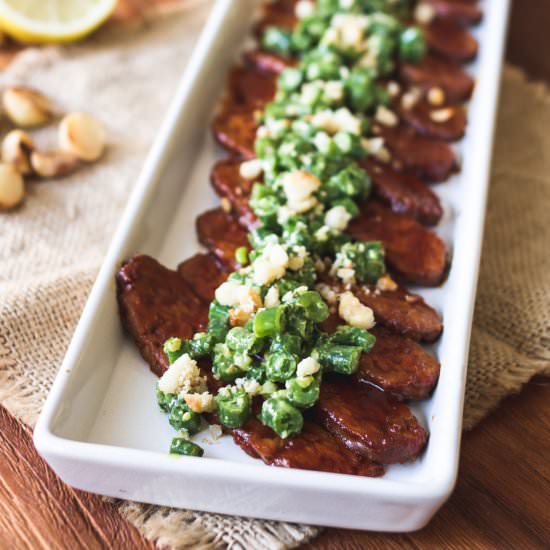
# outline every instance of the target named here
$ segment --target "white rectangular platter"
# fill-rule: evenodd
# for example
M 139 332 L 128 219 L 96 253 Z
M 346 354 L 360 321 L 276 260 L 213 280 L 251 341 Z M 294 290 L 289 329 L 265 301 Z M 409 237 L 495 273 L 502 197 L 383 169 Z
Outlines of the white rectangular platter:
M 485 0 L 483 23 L 473 31 L 480 42 L 480 54 L 470 69 L 478 81 L 470 106 L 468 136 L 456 146 L 463 161 L 461 173 L 435 188 L 445 207 L 445 215 L 437 229 L 454 254 L 449 278 L 441 288 L 418 291 L 444 316 L 445 331 L 433 350 L 442 364 L 440 380 L 431 398 L 415 405 L 415 412 L 430 432 L 429 446 L 421 458 L 412 464 L 391 466 L 384 477 L 375 479 L 329 473 L 269 467 L 247 456 L 228 436 L 212 442 L 207 430 L 194 437 L 205 449 L 204 459 L 167 454 L 173 431 L 155 402 L 155 378 L 121 328 L 117 311 L 114 276 L 122 261 L 137 252 L 148 253 L 172 268 L 199 249 L 194 228 L 195 216 L 218 203 L 208 183 L 210 168 L 219 153 L 209 133 L 209 123 L 228 71 L 243 46 L 243 37 L 249 35 L 257 0 L 218 0 L 135 188 L 35 430 L 34 439 L 37 449 L 62 479 L 76 488 L 115 497 L 191 509 L 331 526 L 388 531 L 409 531 L 423 527 L 452 492 L 457 473 L 468 349 L 481 246 L 499 80 L 509 0 Z

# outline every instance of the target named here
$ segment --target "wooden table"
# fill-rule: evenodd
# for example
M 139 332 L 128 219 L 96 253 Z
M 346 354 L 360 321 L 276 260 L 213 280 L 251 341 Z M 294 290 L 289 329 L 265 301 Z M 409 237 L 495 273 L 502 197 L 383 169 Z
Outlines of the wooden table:
M 425 529 L 413 534 L 399 535 L 328 529 L 307 548 L 323 549 L 414 548 L 497 548 L 526 549 L 549 548 L 550 538 L 550 380 L 539 377 L 528 384 L 521 394 L 507 398 L 498 409 L 463 439 L 462 456 L 457 487 L 451 499 Z M 116 507 L 96 496 L 74 490 L 63 484 L 40 458 L 32 446 L 31 431 L 0 407 L 0 548 L 153 548 L 150 544 L 116 512 Z M 516 0 L 512 15 L 507 56 L 509 60 L 521 66 L 532 76 L 550 81 L 550 58 L 547 54 L 550 44 L 550 3 L 544 0 Z

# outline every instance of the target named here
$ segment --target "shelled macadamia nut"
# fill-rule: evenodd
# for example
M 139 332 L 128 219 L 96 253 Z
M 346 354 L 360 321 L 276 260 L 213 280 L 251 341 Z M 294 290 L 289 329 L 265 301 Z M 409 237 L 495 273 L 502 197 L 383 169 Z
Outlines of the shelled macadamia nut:
M 20 127 L 32 127 L 41 125 L 46 123 L 52 119 L 54 115 L 54 109 L 49 99 L 41 93 L 31 88 L 22 86 L 12 86 L 3 91 L 2 100 L 5 113 L 13 123 Z
M 102 155 L 105 145 L 105 133 L 103 127 L 97 120 L 87 113 L 71 113 L 64 117 L 59 126 L 59 144 L 62 150 L 66 151 L 75 155 L 81 160 L 90 161 L 95 161 Z
M 80 160 L 74 154 L 60 150 L 52 150 L 48 151 L 34 151 L 31 155 L 31 164 L 34 172 L 39 176 L 44 178 L 61 177 L 67 175 L 75 170 L 80 164 Z
M 4 138 L 2 142 L 2 158 L 3 162 L 14 165 L 19 172 L 24 175 L 31 174 L 33 170 L 30 161 L 31 154 L 34 149 L 34 144 L 31 137 L 25 132 L 21 130 L 11 130 Z
M 0 163 L 0 210 L 7 210 L 15 207 L 22 202 L 25 194 L 24 181 L 22 176 L 18 170 L 13 165 L 4 163 Z

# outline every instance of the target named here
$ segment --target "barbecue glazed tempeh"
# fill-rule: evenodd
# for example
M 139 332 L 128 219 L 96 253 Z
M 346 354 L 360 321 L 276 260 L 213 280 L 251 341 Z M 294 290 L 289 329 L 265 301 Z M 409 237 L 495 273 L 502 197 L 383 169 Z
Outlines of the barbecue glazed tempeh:
M 177 273 L 163 266 L 153 258 L 145 255 L 137 255 L 126 262 L 116 275 L 117 296 L 122 324 L 133 338 L 143 357 L 157 376 L 161 376 L 168 367 L 168 361 L 163 350 L 163 344 L 169 338 L 175 336 L 185 339 L 191 338 L 196 330 L 203 330 L 207 322 L 207 310 L 188 285 Z
M 201 264 L 212 278 L 224 278 L 224 274 L 209 255 L 197 255 L 180 265 L 177 272 L 169 270 L 148 256 L 140 255 L 131 259 L 122 267 L 117 276 L 120 307 L 125 326 L 154 372 L 160 376 L 168 365 L 162 348 L 168 334 L 186 336 L 193 330 L 182 317 L 181 298 L 193 306 L 193 316 L 203 318 L 214 286 L 205 286 L 205 272 L 196 268 Z M 243 427 L 232 432 L 236 442 L 250 454 L 261 457 L 266 463 L 281 466 L 372 476 L 381 475 L 384 469 L 378 464 L 371 463 L 346 449 L 335 437 L 310 421 L 306 421 L 304 431 L 291 439 L 283 440 L 256 420 L 251 420 Z M 388 434 L 396 420 L 394 410 L 404 414 L 407 423 L 414 427 L 411 413 L 405 405 L 396 406 L 390 398 L 382 401 L 378 399 L 369 401 L 369 405 L 377 414 L 378 428 Z M 411 455 L 411 443 L 407 439 L 401 451 L 397 448 L 402 439 L 394 438 L 386 445 L 373 438 L 372 446 L 378 449 L 372 453 L 388 459 L 402 461 Z M 366 395 L 360 381 L 365 379 L 363 364 L 352 391 L 361 396 Z M 350 433 L 356 429 L 353 423 L 348 426 L 346 417 L 339 420 Z M 393 355 L 393 364 L 400 365 L 408 359 Z M 192 295 L 191 288 L 202 296 L 202 303 Z M 391 411 L 386 421 L 379 411 Z M 408 354 L 411 345 L 400 344 Z M 190 287 L 179 275 L 183 273 L 190 283 Z M 407 436 L 423 432 L 411 429 Z M 369 429 L 367 437 L 372 437 L 373 432 Z M 397 378 L 398 373 L 388 374 Z M 153 292 L 154 287 L 160 291 Z M 202 321 L 195 324 L 199 327 Z
M 197 232 L 199 237 L 199 241 L 215 255 L 226 266 L 234 270 L 238 269 L 239 265 L 235 258 L 235 253 L 238 248 L 244 247 L 250 248 L 246 233 L 243 229 L 230 215 L 225 212 L 220 207 L 206 212 L 200 215 L 196 221 Z
M 438 312 L 391 279 L 431 286 L 441 284 L 446 274 L 448 257 L 445 242 L 424 226 L 438 223 L 444 213 L 440 201 L 426 183 L 446 180 L 459 166 L 450 142 L 463 136 L 467 114 L 460 104 L 470 96 L 474 83 L 460 65 L 477 55 L 477 41 L 462 25 L 477 6 L 473 0 L 432 0 L 434 20 L 425 7 L 396 21 L 390 15 L 371 15 L 371 6 L 364 6 L 366 15 L 334 13 L 306 15 L 315 5 L 306 1 L 295 14 L 296 0 L 279 0 L 263 6 L 263 18 L 255 28 L 260 33 L 270 25 L 291 29 L 304 17 L 299 34 L 270 29 L 262 44 L 274 51 L 303 56 L 301 61 L 258 49 L 244 54 L 245 65 L 234 68 L 229 75 L 227 92 L 212 126 L 216 140 L 233 155 L 215 164 L 210 181 L 222 200 L 221 207 L 201 214 L 195 222 L 199 240 L 210 252 L 193 256 L 171 271 L 145 255 L 130 259 L 116 276 L 122 322 L 155 372 L 160 375 L 167 367 L 163 343 L 173 336 L 194 341 L 171 340 L 165 344 L 172 366 L 157 388 L 159 404 L 177 430 L 171 410 L 181 405 L 222 424 L 247 453 L 271 465 L 368 476 L 383 475 L 383 464 L 413 461 L 427 444 L 428 434 L 403 400 L 426 398 L 438 381 L 440 365 L 419 343 L 437 340 L 443 328 Z M 209 381 L 207 393 L 198 390 L 197 364 Z M 340 12 L 345 6 L 336 4 L 324 8 Z M 171 452 L 187 453 L 172 443 Z M 188 436 L 201 428 L 189 425 Z M 417 25 L 422 19 L 425 39 Z M 250 240 L 246 230 L 256 229 Z
M 349 450 L 334 436 L 318 425 L 306 419 L 302 432 L 298 435 L 288 439 L 281 439 L 269 428 L 261 424 L 257 419 L 252 419 L 243 427 L 232 430 L 234 441 L 251 456 L 262 459 L 266 464 L 277 466 L 374 477 L 382 475 L 384 471 L 382 466 L 363 457 Z
M 431 51 L 435 54 L 451 60 L 463 63 L 470 61 L 478 54 L 478 43 L 471 33 L 460 24 L 453 21 L 435 20 L 424 28 L 424 34 L 428 45 Z
M 215 257 L 209 254 L 204 254 L 198 253 L 178 265 L 177 270 L 178 274 L 182 277 L 192 290 L 200 299 L 208 304 L 214 299 L 214 295 L 216 288 L 226 280 L 229 273 L 224 267 L 219 264 Z
M 482 12 L 479 6 L 478 0 L 428 0 L 428 2 L 434 9 L 438 19 L 454 21 L 466 25 L 474 25 L 480 22 L 482 18 Z
M 438 362 L 417 343 L 410 339 L 397 335 L 382 327 L 376 327 L 370 331 L 376 336 L 376 343 L 370 353 L 361 355 L 360 366 L 355 378 L 360 381 L 374 384 L 385 391 L 402 398 L 416 400 L 422 399 L 428 396 L 435 386 L 439 376 L 440 366 Z
M 447 252 L 445 244 L 436 234 L 422 226 L 411 217 L 394 213 L 376 201 L 372 200 L 363 204 L 360 216 L 351 222 L 347 231 L 356 239 L 360 241 L 367 241 L 378 240 L 382 242 L 386 253 L 386 260 L 392 271 L 408 282 L 421 285 L 432 286 L 438 285 L 443 281 L 447 267 Z
M 358 285 L 350 287 L 353 293 L 361 302 L 369 307 L 374 311 L 377 322 L 397 333 L 408 337 L 416 341 L 433 342 L 439 338 L 443 329 L 441 319 L 437 312 L 423 300 L 421 296 L 409 292 L 402 287 L 398 287 L 394 290 L 380 290 L 374 285 Z M 344 292 L 344 286 L 341 282 L 333 278 L 320 277 L 322 281 L 329 285 L 335 292 Z
M 444 91 L 447 101 L 454 103 L 460 103 L 469 99 L 473 90 L 474 82 L 470 76 L 457 64 L 450 61 L 444 60 L 433 55 L 428 55 L 417 64 L 405 63 L 400 66 L 400 77 L 403 82 L 420 88 L 427 91 L 432 88 L 440 88 Z
M 426 445 L 428 435 L 407 406 L 372 386 L 358 385 L 356 381 L 340 377 L 323 380 L 320 399 L 312 410 L 315 417 L 332 433 L 337 434 L 347 447 L 373 461 L 385 464 L 402 463 L 414 460 Z
M 414 175 L 402 172 L 397 172 L 387 165 L 369 160 L 360 162 L 372 179 L 374 195 L 390 207 L 392 211 L 401 214 L 406 214 L 413 217 L 421 223 L 428 225 L 436 225 L 441 218 L 443 211 L 439 198 L 424 182 Z

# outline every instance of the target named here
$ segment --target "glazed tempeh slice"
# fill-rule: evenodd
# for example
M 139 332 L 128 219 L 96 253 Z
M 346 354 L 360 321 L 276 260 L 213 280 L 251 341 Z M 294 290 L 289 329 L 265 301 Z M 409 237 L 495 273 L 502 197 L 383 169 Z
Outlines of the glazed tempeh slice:
M 213 255 L 198 253 L 178 265 L 177 270 L 178 274 L 183 278 L 193 291 L 200 299 L 209 304 L 214 298 L 215 289 L 226 280 L 229 273 L 216 259 Z
M 378 240 L 382 242 L 386 253 L 386 261 L 394 273 L 410 283 L 429 286 L 439 285 L 443 280 L 446 274 L 448 257 L 445 243 L 434 233 L 421 225 L 411 217 L 395 213 L 375 201 L 371 200 L 363 205 L 359 218 L 352 220 L 347 230 L 354 238 L 360 241 Z
M 376 336 L 376 344 L 370 352 L 361 356 L 359 369 L 356 375 L 356 379 L 362 382 L 371 383 L 388 392 L 402 398 L 415 400 L 422 399 L 428 396 L 435 386 L 439 377 L 440 367 L 439 363 L 417 343 L 409 338 L 397 335 L 382 327 L 376 327 L 370 331 Z
M 466 110 L 461 105 L 444 104 L 434 107 L 426 98 L 425 92 L 420 99 L 411 106 L 404 106 L 405 101 L 401 98 L 394 102 L 394 106 L 395 110 L 403 121 L 416 130 L 418 134 L 433 138 L 451 142 L 461 139 L 464 135 L 467 124 Z
M 246 233 L 240 225 L 228 214 L 220 208 L 206 211 L 196 219 L 196 224 L 199 241 L 214 254 L 227 267 L 233 269 L 238 269 L 239 265 L 236 261 L 235 257 L 235 253 L 238 248 L 244 247 L 250 248 Z
M 359 382 L 374 385 L 400 399 L 410 399 L 415 400 L 422 399 L 429 395 L 435 386 L 439 377 L 440 365 L 437 360 L 412 339 L 395 333 L 381 326 L 376 326 L 368 331 L 376 337 L 376 343 L 370 351 L 361 355 L 359 367 L 353 378 Z M 334 332 L 338 326 L 345 322 L 334 312 L 321 326 L 322 330 L 329 333 Z
M 426 430 L 422 427 L 407 405 L 394 399 L 373 386 L 362 384 L 344 377 L 336 377 L 323 379 L 320 398 L 312 411 L 316 418 L 332 433 L 337 434 L 347 447 L 373 461 L 385 464 L 402 463 L 414 460 L 425 447 L 428 437 Z
M 404 168 L 408 171 L 428 181 L 435 182 L 445 181 L 453 172 L 458 170 L 458 163 L 454 151 L 447 143 L 418 134 L 414 128 L 402 125 L 395 127 L 377 125 L 372 128 L 374 133 L 383 137 L 386 145 L 392 154 L 392 167 L 399 169 Z
M 383 467 L 348 449 L 339 439 L 328 432 L 322 427 L 306 419 L 301 433 L 288 439 L 281 439 L 269 428 L 261 424 L 257 419 L 252 419 L 243 427 L 232 430 L 234 441 L 251 456 L 262 459 L 266 464 L 276 466 L 373 477 L 379 476 L 384 473 Z
M 466 25 L 474 25 L 480 22 L 482 18 L 482 12 L 478 0 L 426 0 L 434 9 L 437 18 L 443 20 L 448 20 L 457 22 Z
M 438 339 L 442 332 L 443 328 L 441 319 L 437 312 L 425 302 L 421 296 L 411 293 L 399 286 L 393 290 L 382 290 L 373 285 L 356 285 L 351 287 L 351 291 L 361 302 L 374 310 L 376 322 L 390 329 L 394 332 L 408 337 L 414 340 L 431 343 Z M 321 281 L 337 293 L 343 292 L 346 288 L 340 281 L 331 277 L 321 277 Z
M 428 91 L 433 88 L 440 88 L 444 93 L 447 101 L 451 103 L 458 103 L 463 102 L 469 99 L 472 93 L 474 86 L 474 81 L 459 65 L 450 61 L 444 60 L 433 55 L 426 55 L 425 58 L 416 64 L 407 63 L 400 66 L 400 78 L 402 82 L 412 86 L 418 86 L 423 90 Z
M 425 225 L 434 225 L 438 223 L 443 213 L 442 207 L 438 197 L 422 180 L 412 174 L 394 171 L 389 165 L 369 160 L 361 162 L 371 177 L 373 185 L 374 194 L 396 213 L 409 215 Z
M 207 310 L 188 285 L 178 273 L 163 266 L 153 258 L 145 255 L 137 255 L 123 265 L 116 276 L 119 310 L 122 323 L 128 333 L 132 336 L 144 359 L 150 366 L 152 371 L 160 377 L 168 367 L 168 362 L 163 351 L 163 344 L 168 338 L 175 336 L 185 339 L 191 338 L 196 330 L 203 330 L 207 323 Z
M 243 178 L 240 173 L 241 160 L 230 157 L 217 162 L 214 166 L 211 173 L 211 182 L 214 189 L 219 196 L 227 198 L 232 206 L 232 213 L 238 220 L 242 226 L 249 229 L 254 227 L 258 224 L 258 220 L 249 205 L 249 201 L 253 185 L 258 179 L 251 180 Z
M 478 54 L 478 45 L 477 41 L 468 30 L 458 23 L 453 21 L 436 20 L 423 28 L 427 44 L 432 52 L 447 59 L 463 63 L 472 60 Z
M 242 157 L 250 159 L 255 158 L 255 152 L 254 147 L 256 136 L 257 124 L 255 119 L 253 110 L 248 107 L 240 107 L 233 105 L 229 106 L 225 105 L 221 112 L 214 119 L 212 125 L 212 129 L 215 140 L 223 147 L 230 152 Z

